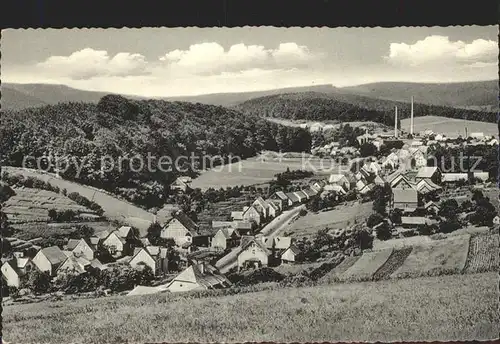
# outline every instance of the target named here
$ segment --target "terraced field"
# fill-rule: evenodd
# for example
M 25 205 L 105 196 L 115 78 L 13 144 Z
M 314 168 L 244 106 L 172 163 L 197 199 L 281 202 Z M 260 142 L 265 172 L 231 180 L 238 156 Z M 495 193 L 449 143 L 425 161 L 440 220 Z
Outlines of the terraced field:
M 398 250 L 394 250 L 386 262 L 377 270 L 373 276 L 372 280 L 379 280 L 386 279 L 390 278 L 390 275 L 396 271 L 404 262 L 411 252 L 413 247 L 406 247 Z
M 340 281 L 367 281 L 371 280 L 374 274 L 384 265 L 391 255 L 393 251 L 392 249 L 385 249 L 387 250 L 368 252 L 364 253 L 353 265 L 340 275 Z
M 496 271 L 500 266 L 500 257 L 499 252 L 500 248 L 500 237 L 497 233 L 493 235 L 480 235 L 472 237 L 470 243 L 468 256 L 464 271 L 466 273 L 477 273 L 491 271 Z
M 63 195 L 50 191 L 38 189 L 20 187 L 22 188 L 13 188 L 16 194 L 6 201 L 4 205 L 3 210 L 11 224 L 35 222 L 45 222 L 50 221 L 48 214 L 48 209 L 55 209 L 59 211 L 71 210 L 85 217 L 98 217 L 94 212 L 80 205 Z
M 413 247 L 412 251 L 402 264 L 391 276 L 391 278 L 410 278 L 422 276 L 430 276 L 446 274 L 461 273 L 465 266 L 467 259 L 469 247 L 470 235 L 461 235 L 433 241 L 426 245 L 418 246 Z

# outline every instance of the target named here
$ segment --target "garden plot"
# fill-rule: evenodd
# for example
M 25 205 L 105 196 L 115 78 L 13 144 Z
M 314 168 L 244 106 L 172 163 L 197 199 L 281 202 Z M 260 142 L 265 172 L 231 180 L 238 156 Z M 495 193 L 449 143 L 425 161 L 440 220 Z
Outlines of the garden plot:
M 404 262 L 411 252 L 413 247 L 406 247 L 398 250 L 394 250 L 387 261 L 379 268 L 373 276 L 373 280 L 377 280 L 388 279 L 392 273 L 396 271 Z
M 6 201 L 2 209 L 11 223 L 41 222 L 50 221 L 48 214 L 48 209 L 55 209 L 59 211 L 71 210 L 79 214 L 93 214 L 92 211 L 78 204 L 65 196 L 50 191 L 30 188 L 13 188 L 16 194 Z
M 339 280 L 339 276 L 343 274 L 346 270 L 353 266 L 360 257 L 361 256 L 351 256 L 349 257 L 345 257 L 344 260 L 333 269 L 320 279 L 320 282 L 325 283 L 333 283 Z
M 415 246 L 410 254 L 405 260 L 402 266 L 391 275 L 391 278 L 409 278 L 423 276 L 432 276 L 458 273 L 462 272 L 466 264 L 470 239 L 470 235 L 462 235 L 433 241 L 427 245 Z
M 464 270 L 465 273 L 475 273 L 491 271 L 497 271 L 500 265 L 500 251 L 499 253 L 500 238 L 498 234 L 493 235 L 479 235 L 471 238 L 467 260 Z
M 392 249 L 386 249 L 386 250 L 367 252 L 362 255 L 353 265 L 342 274 L 340 276 L 340 281 L 364 281 L 371 280 L 373 276 L 382 265 L 388 260 L 391 255 L 393 251 Z

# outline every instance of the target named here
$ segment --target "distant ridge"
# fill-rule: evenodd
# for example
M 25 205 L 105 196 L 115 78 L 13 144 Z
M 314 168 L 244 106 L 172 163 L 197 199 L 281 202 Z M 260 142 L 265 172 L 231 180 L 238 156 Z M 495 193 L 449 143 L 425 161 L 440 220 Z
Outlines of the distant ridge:
M 150 98 L 171 101 L 180 101 L 232 107 L 252 99 L 281 94 L 314 92 L 329 95 L 336 95 L 340 97 L 349 95 L 362 96 L 375 99 L 402 102 L 408 102 L 412 94 L 416 101 L 423 104 L 461 108 L 493 112 L 498 108 L 498 80 L 492 80 L 488 81 L 443 83 L 380 82 L 339 88 L 329 84 L 315 85 L 299 87 L 291 87 L 269 90 L 250 92 L 228 93 L 219 93 L 191 96 L 167 97 L 152 97 Z M 82 102 L 97 103 L 103 96 L 113 92 L 100 92 L 80 90 L 63 85 L 45 84 L 27 84 L 1 83 L 2 99 L 1 104 L 3 109 L 19 109 L 63 102 Z M 131 99 L 145 99 L 146 97 L 123 95 Z

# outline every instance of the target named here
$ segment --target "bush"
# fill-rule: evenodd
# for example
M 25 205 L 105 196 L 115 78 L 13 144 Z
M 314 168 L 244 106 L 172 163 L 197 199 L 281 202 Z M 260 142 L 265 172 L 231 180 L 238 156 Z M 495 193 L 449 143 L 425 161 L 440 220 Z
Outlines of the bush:
M 307 210 L 303 209 L 302 208 L 299 212 L 299 216 L 301 216 L 301 217 L 306 215 L 307 214 Z
M 388 224 L 385 221 L 383 224 L 379 226 L 376 230 L 376 235 L 379 240 L 387 240 L 391 238 L 392 234 Z
M 50 288 L 51 284 L 51 277 L 47 272 L 33 271 L 28 274 L 26 279 L 23 282 L 23 288 L 27 288 L 36 294 L 40 294 L 48 292 Z
M 376 213 L 372 213 L 367 220 L 367 226 L 371 228 L 375 227 L 375 226 L 384 221 L 384 219 L 381 214 Z
M 439 226 L 439 232 L 444 233 L 450 233 L 460 228 L 461 226 L 459 222 L 455 219 L 450 219 L 452 220 L 447 220 L 440 223 Z

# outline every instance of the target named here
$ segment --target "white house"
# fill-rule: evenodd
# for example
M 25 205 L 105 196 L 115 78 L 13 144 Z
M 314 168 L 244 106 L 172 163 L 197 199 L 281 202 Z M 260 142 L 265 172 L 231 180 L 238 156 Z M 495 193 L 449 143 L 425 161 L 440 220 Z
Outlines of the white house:
M 192 180 L 190 177 L 184 176 L 180 176 L 182 177 L 178 177 L 170 186 L 171 190 L 186 192 L 190 187 Z
M 90 261 L 94 259 L 94 250 L 85 239 L 69 239 L 68 243 L 66 244 L 65 249 L 72 252 L 75 256 L 82 256 L 88 260 Z
M 247 236 L 243 236 L 240 244 L 239 251 L 237 256 L 238 266 L 238 270 L 239 270 L 247 265 L 252 265 L 256 267 L 268 266 L 268 259 L 271 253 L 266 247 L 262 240 L 258 238 Z
M 296 246 L 292 245 L 291 245 L 282 253 L 281 257 L 281 261 L 285 263 L 292 263 L 297 261 L 299 256 L 301 252 Z
M 149 266 L 154 274 L 156 274 L 156 264 L 155 260 L 149 253 L 145 248 L 135 248 L 134 253 L 132 257 L 129 262 L 129 264 L 131 267 L 136 269 L 143 265 Z
M 34 270 L 35 266 L 29 257 L 23 257 L 22 252 L 16 252 L 14 259 L 4 262 L 1 267 L 2 276 L 5 281 L 6 285 L 18 288 L 20 287 L 22 277 Z
M 54 276 L 57 270 L 62 263 L 67 259 L 67 255 L 57 246 L 50 246 L 42 249 L 37 253 L 33 259 L 33 263 L 40 271 L 49 273 L 49 275 Z
M 349 181 L 344 174 L 331 174 L 329 178 L 329 184 L 333 184 L 341 186 L 347 191 L 350 189 L 350 185 Z
M 171 292 L 183 292 L 193 290 L 200 290 L 217 289 L 229 287 L 231 283 L 224 275 L 220 274 L 216 268 L 207 264 L 202 263 L 192 265 L 187 268 L 178 275 L 167 285 L 167 289 Z

